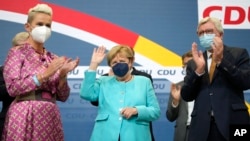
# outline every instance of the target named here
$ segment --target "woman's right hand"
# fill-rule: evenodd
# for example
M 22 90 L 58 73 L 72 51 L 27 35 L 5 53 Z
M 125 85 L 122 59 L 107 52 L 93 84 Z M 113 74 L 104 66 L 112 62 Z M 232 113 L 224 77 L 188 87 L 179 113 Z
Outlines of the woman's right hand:
M 101 46 L 97 48 L 94 48 L 90 64 L 89 69 L 92 70 L 96 70 L 98 66 L 103 60 L 106 55 L 105 53 L 106 49 L 104 46 Z

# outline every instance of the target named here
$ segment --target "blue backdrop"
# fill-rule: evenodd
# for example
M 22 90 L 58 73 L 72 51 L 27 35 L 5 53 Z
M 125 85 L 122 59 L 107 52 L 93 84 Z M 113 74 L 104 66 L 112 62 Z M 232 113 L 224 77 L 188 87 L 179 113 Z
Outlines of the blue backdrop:
M 197 9 L 197 1 L 190 1 L 176 0 L 172 1 L 168 0 L 133 0 L 119 1 L 115 0 L 101 1 L 76 0 L 72 1 L 68 0 L 46 0 L 41 2 L 46 2 L 51 3 L 86 13 L 91 15 L 108 21 L 130 30 L 143 36 L 180 55 L 191 49 L 192 42 L 197 41 L 196 28 L 198 20 Z M 85 141 L 89 140 L 93 126 L 97 110 L 97 108 L 93 106 L 88 102 L 79 98 L 79 94 L 80 84 L 82 79 L 67 79 L 71 88 L 71 93 L 69 99 L 64 103 L 58 102 L 61 112 L 66 141 Z M 75 58 L 76 56 L 80 57 L 80 66 L 87 66 L 90 60 L 92 51 L 94 46 L 86 42 L 55 32 L 53 32 L 51 37 L 46 43 L 46 48 L 51 51 L 59 55 L 64 55 Z M 154 79 L 154 86 L 161 109 L 161 117 L 157 121 L 153 122 L 154 134 L 157 141 L 169 141 L 173 139 L 174 123 L 169 122 L 166 118 L 165 115 L 170 88 L 169 90 L 170 82 L 165 79 Z M 0 44 L 1 48 L 0 55 L 0 64 L 3 64 L 8 51 L 11 46 L 11 39 L 17 32 L 24 31 L 24 25 L 19 23 L 3 20 L 0 19 Z M 249 39 L 250 31 L 249 29 L 241 30 L 225 29 L 224 42 L 228 45 L 246 48 L 250 53 L 250 44 Z M 246 92 L 246 100 L 250 102 L 250 97 L 249 92 Z M 65 18 L 71 20 L 70 16 Z M 56 13 L 59 14 L 66 14 L 64 13 Z M 21 5 L 22 0 L 20 0 Z

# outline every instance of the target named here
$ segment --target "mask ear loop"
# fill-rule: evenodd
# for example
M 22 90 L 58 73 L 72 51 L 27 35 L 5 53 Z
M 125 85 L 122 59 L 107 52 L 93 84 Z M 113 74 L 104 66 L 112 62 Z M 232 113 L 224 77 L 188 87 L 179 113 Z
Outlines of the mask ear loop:
M 131 67 L 130 71 L 129 69 L 130 75 L 132 73 L 133 69 L 133 67 Z

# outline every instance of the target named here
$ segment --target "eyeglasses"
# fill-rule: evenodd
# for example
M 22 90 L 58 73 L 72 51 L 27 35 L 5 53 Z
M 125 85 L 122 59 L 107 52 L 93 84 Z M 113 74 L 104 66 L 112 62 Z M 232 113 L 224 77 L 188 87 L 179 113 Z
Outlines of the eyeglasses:
M 205 29 L 207 30 L 199 31 L 197 32 L 198 36 L 201 36 L 205 34 L 203 33 L 208 34 L 213 34 L 214 32 L 214 30 L 212 29 Z

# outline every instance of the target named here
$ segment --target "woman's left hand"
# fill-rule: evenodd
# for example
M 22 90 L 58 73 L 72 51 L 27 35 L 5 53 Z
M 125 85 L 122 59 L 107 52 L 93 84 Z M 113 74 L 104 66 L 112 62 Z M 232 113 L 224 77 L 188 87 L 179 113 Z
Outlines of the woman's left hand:
M 120 113 L 121 113 L 121 115 L 127 119 L 128 119 L 134 115 L 137 115 L 138 113 L 136 108 L 126 107 L 127 108 L 123 108 Z

